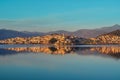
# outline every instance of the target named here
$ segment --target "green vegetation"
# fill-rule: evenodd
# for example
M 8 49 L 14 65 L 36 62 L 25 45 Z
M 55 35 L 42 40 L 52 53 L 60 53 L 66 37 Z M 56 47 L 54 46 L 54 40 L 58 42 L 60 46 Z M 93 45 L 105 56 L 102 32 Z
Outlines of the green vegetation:
M 55 38 L 53 38 L 49 40 L 50 45 L 51 44 L 55 44 L 57 41 L 57 39 Z

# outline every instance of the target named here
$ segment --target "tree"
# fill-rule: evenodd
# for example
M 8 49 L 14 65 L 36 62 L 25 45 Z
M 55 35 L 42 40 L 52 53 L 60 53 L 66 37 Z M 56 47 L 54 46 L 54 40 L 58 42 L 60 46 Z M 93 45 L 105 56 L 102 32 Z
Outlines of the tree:
M 51 38 L 49 41 L 50 44 L 55 44 L 57 41 L 57 39 L 55 38 Z

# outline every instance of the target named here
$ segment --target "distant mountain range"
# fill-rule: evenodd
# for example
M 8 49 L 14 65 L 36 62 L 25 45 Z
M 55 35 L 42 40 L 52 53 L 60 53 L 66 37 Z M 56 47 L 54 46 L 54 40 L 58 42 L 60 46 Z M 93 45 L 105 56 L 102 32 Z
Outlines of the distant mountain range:
M 106 34 L 104 33 L 112 32 L 112 31 L 120 29 L 120 25 L 117 24 L 109 27 L 104 27 L 96 29 L 81 29 L 73 32 L 61 30 L 44 33 L 42 32 L 33 32 L 23 31 L 19 31 L 4 29 L 0 29 L 0 40 L 11 38 L 20 37 L 29 37 L 36 36 L 40 36 L 48 34 L 58 33 L 59 34 L 63 34 L 61 33 L 68 35 L 73 35 L 79 37 L 87 38 L 96 37 L 101 34 Z
M 20 31 L 10 30 L 4 29 L 0 29 L 0 40 L 11 38 L 20 37 L 26 37 L 39 36 L 43 35 L 45 33 L 38 32 L 34 32 Z
M 72 35 L 80 37 L 87 38 L 96 37 L 101 34 L 107 33 L 120 29 L 120 25 L 116 24 L 115 25 L 108 27 L 104 27 L 96 29 L 81 29 L 73 32 L 63 31 L 64 30 L 52 32 L 50 33 L 63 33 L 68 35 Z

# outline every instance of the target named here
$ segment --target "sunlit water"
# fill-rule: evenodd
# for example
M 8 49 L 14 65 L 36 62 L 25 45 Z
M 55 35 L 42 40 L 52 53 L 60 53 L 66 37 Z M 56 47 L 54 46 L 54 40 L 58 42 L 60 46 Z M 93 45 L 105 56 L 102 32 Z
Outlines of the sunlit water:
M 0 80 L 120 80 L 120 49 L 119 45 L 115 46 L 111 45 L 107 46 L 103 45 L 99 46 L 83 46 L 85 45 L 79 46 L 64 46 L 60 47 L 60 46 L 55 47 L 51 46 L 31 45 L 0 45 Z

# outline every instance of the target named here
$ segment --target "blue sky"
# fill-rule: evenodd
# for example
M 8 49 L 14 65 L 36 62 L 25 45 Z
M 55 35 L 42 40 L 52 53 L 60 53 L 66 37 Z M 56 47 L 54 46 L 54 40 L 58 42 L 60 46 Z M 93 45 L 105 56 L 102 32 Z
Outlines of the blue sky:
M 98 28 L 106 26 L 111 26 L 115 24 L 120 24 L 120 0 L 0 0 L 0 28 L 4 28 L 16 30 L 33 31 L 40 31 L 45 32 L 59 30 L 63 30 L 74 31 L 80 29 L 85 29 Z

